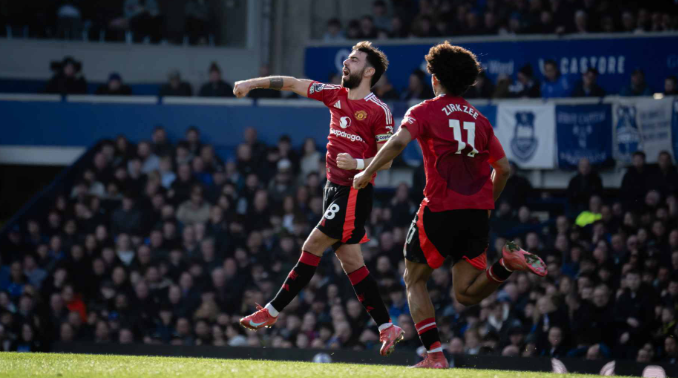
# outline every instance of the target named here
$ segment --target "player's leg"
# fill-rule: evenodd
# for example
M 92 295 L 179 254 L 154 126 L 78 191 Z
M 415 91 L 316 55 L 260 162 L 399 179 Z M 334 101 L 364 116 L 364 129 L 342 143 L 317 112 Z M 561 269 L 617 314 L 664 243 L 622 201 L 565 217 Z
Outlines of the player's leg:
M 243 327 L 254 330 L 273 325 L 277 320 L 278 315 L 299 293 L 310 281 L 315 273 L 318 265 L 325 250 L 340 240 L 343 230 L 343 224 L 338 221 L 344 216 L 339 210 L 347 200 L 347 196 L 342 187 L 330 183 L 325 187 L 324 200 L 324 216 L 320 223 L 310 234 L 302 247 L 302 253 L 300 259 L 288 275 L 274 299 L 263 308 L 258 307 L 256 312 L 240 319 L 240 323 Z
M 425 359 L 413 367 L 420 368 L 447 368 L 449 365 L 442 351 L 442 347 L 435 319 L 435 310 L 427 289 L 427 283 L 434 269 L 440 267 L 446 258 L 444 241 L 450 238 L 443 233 L 445 223 L 440 214 L 430 212 L 426 207 L 426 202 L 423 202 L 408 232 L 404 251 L 405 255 L 405 265 L 404 280 L 406 285 L 407 297 L 411 315 L 415 324 L 415 328 L 423 345 L 428 350 Z
M 267 306 L 271 315 L 275 316 L 287 306 L 310 281 L 315 273 L 324 251 L 337 241 L 315 228 L 307 238 L 302 247 L 302 253 L 300 259 L 290 272 L 276 296 Z
M 377 282 L 370 274 L 364 263 L 360 244 L 369 241 L 366 234 L 365 225 L 371 214 L 373 197 L 373 185 L 369 185 L 361 190 L 349 188 L 348 197 L 343 215 L 343 227 L 341 240 L 335 247 L 335 252 L 351 282 L 358 299 L 379 327 L 381 346 L 380 354 L 389 355 L 393 350 L 395 344 L 403 339 L 403 332 L 401 328 L 392 324 L 386 307 L 380 295 Z
M 403 332 L 401 328 L 392 324 L 388 311 L 379 292 L 378 284 L 365 265 L 360 246 L 360 244 L 343 244 L 337 248 L 335 252 L 354 289 L 356 296 L 368 313 L 378 326 L 382 346 L 380 352 L 383 355 L 388 355 L 393 351 L 395 344 L 403 339 Z

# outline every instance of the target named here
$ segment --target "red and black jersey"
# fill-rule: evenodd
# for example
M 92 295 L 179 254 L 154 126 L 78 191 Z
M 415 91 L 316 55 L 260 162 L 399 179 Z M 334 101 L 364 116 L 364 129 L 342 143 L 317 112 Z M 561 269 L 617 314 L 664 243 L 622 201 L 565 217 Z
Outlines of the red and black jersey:
M 491 170 L 490 163 L 499 160 L 505 156 L 502 146 L 495 136 L 490 122 L 463 98 L 445 95 L 441 95 L 410 108 L 403 119 L 401 126 L 409 131 L 413 139 L 417 139 L 422 149 L 426 176 L 426 185 L 424 191 L 428 207 L 435 212 L 460 209 L 494 209 L 493 186 L 490 178 Z
M 344 170 L 337 167 L 336 162 L 337 155 L 341 153 L 347 153 L 354 158 L 364 159 L 374 157 L 377 152 L 377 144 L 388 140 L 393 133 L 393 118 L 388 106 L 371 93 L 361 100 L 352 100 L 348 98 L 348 90 L 340 85 L 323 84 L 318 82 L 313 82 L 308 89 L 308 97 L 323 102 L 331 112 L 330 132 L 328 138 L 326 161 L 327 178 L 330 182 L 344 186 L 351 186 L 353 177 L 360 171 L 354 170 Z

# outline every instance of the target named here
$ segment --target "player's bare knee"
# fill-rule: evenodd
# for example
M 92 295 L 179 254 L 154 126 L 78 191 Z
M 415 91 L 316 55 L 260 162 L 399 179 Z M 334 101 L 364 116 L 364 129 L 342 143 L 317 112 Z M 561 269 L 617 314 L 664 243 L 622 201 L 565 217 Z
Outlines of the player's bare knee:
M 310 235 L 306 240 L 303 245 L 302 248 L 303 251 L 313 254 L 317 256 L 322 256 L 323 253 L 325 249 L 317 239 L 312 236 L 314 235 Z

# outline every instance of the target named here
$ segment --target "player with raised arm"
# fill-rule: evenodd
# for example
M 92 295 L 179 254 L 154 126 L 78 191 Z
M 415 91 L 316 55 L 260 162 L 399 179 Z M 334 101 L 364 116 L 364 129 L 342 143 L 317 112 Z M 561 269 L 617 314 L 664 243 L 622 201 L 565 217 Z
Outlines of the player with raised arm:
M 436 97 L 414 106 L 408 110 L 398 131 L 378 153 L 366 169 L 354 177 L 354 189 L 365 188 L 376 169 L 396 157 L 412 139 L 417 139 L 422 149 L 426 176 L 425 196 L 408 232 L 404 251 L 406 266 L 404 277 L 410 309 L 419 336 L 428 352 L 425 359 L 413 367 L 424 368 L 445 368 L 449 366 L 443 352 L 435 321 L 435 311 L 427 290 L 426 284 L 433 270 L 440 267 L 448 256 L 452 256 L 453 272 L 453 286 L 457 301 L 467 306 L 476 304 L 491 294 L 515 271 L 527 271 L 543 277 L 547 272 L 544 262 L 537 256 L 526 252 L 510 242 L 503 247 L 501 259 L 487 269 L 486 250 L 488 246 L 489 216 L 509 177 L 509 163 L 489 121 L 460 96 L 475 82 L 481 69 L 475 55 L 470 51 L 446 42 L 430 48 L 426 60 Z
M 353 286 L 358 299 L 379 327 L 382 355 L 389 355 L 397 342 L 403 339 L 403 330 L 392 323 L 387 310 L 380 296 L 377 283 L 366 268 L 361 251 L 360 244 L 368 241 L 364 226 L 371 213 L 373 191 L 372 184 L 376 171 L 390 168 L 392 162 L 387 162 L 374 170 L 363 190 L 357 190 L 352 187 L 353 176 L 367 165 L 393 133 L 393 118 L 387 106 L 370 91 L 389 66 L 385 54 L 367 42 L 360 42 L 353 47 L 352 51 L 343 64 L 342 85 L 331 85 L 292 77 L 276 76 L 235 82 L 234 93 L 239 99 L 253 89 L 264 88 L 292 91 L 302 96 L 321 101 L 330 109 L 331 118 L 326 157 L 327 184 L 324 191 L 324 215 L 320 222 L 304 242 L 300 259 L 288 276 L 275 298 L 263 308 L 259 306 L 256 312 L 239 320 L 242 326 L 254 330 L 273 325 L 277 319 L 278 313 L 284 309 L 312 278 L 324 251 L 331 246 Z

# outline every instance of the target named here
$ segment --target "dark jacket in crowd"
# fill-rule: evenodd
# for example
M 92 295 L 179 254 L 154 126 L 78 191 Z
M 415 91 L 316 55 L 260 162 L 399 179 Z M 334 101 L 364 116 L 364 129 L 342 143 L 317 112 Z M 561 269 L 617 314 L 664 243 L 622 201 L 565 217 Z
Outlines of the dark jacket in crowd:
M 192 88 L 190 84 L 186 82 L 181 82 L 177 88 L 175 88 L 168 84 L 163 85 L 160 89 L 159 96 L 183 96 L 188 97 L 192 96 Z
M 85 78 L 81 76 L 77 77 L 75 76 L 69 77 L 65 75 L 60 73 L 52 77 L 52 78 L 48 83 L 46 89 L 46 93 L 53 94 L 87 94 L 87 84 Z
M 572 93 L 571 97 L 603 97 L 606 95 L 606 91 L 598 85 L 594 83 L 591 89 L 587 91 L 584 87 L 582 82 L 578 82 Z
M 620 192 L 623 202 L 627 209 L 638 209 L 644 206 L 644 198 L 648 190 L 648 185 L 651 174 L 649 167 L 645 166 L 641 171 L 631 165 L 628 169 L 623 178 Z
M 216 83 L 209 82 L 203 85 L 200 90 L 199 96 L 204 97 L 234 97 L 233 91 L 233 87 L 227 83 L 222 80 Z
M 109 85 L 104 84 L 104 85 L 99 86 L 96 91 L 97 96 L 98 95 L 131 95 L 132 91 L 130 87 L 126 85 L 122 85 L 116 90 L 110 90 L 108 86 Z
M 571 205 L 575 205 L 581 210 L 587 207 L 589 199 L 593 195 L 602 195 L 603 189 L 602 180 L 598 173 L 592 171 L 587 175 L 585 176 L 580 173 L 575 176 L 570 180 L 567 191 L 568 197 Z

